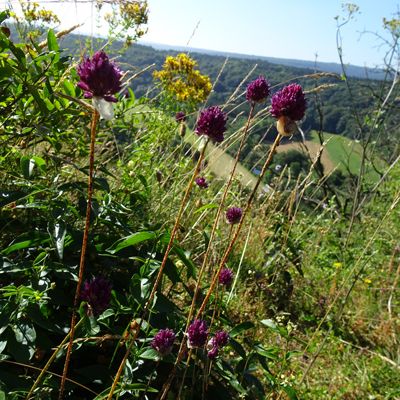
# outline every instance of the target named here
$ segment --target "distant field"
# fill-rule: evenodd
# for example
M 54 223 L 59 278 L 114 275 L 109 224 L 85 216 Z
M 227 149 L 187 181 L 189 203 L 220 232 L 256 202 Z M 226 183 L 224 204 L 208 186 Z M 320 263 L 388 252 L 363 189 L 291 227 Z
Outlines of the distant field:
M 208 168 L 218 177 L 227 178 L 229 175 L 232 169 L 234 161 L 233 157 L 226 153 L 221 148 L 214 145 L 210 142 L 208 145 L 206 152 L 208 161 Z M 254 186 L 258 178 L 254 175 L 246 168 L 239 163 L 236 168 L 235 177 L 241 181 L 242 185 L 247 186 L 254 187 Z M 197 135 L 193 134 L 188 130 L 188 132 L 185 137 L 185 141 L 194 145 L 198 139 Z
M 325 168 L 325 172 L 328 173 L 337 168 L 345 172 L 349 169 L 352 174 L 357 174 L 359 170 L 361 162 L 361 146 L 353 140 L 340 135 L 324 133 L 324 140 L 326 143 L 322 155 L 322 162 Z M 306 145 L 311 156 L 314 159 L 321 146 L 316 132 L 311 132 L 311 140 L 306 141 Z M 291 143 L 282 145 L 278 147 L 278 152 L 284 152 L 293 149 L 303 152 L 307 152 L 299 142 L 293 142 Z M 375 181 L 378 177 L 375 171 L 369 169 L 366 176 Z

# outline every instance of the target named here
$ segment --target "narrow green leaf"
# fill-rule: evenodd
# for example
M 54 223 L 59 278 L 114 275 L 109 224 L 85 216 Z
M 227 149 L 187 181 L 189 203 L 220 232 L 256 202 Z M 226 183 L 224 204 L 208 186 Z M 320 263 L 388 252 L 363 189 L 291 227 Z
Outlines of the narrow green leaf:
M 230 338 L 235 337 L 241 333 L 247 330 L 254 328 L 254 324 L 252 322 L 248 321 L 247 321 L 235 326 L 229 333 Z
M 114 243 L 111 247 L 106 250 L 107 251 L 112 254 L 114 254 L 128 247 L 133 246 L 142 242 L 149 240 L 155 239 L 157 236 L 155 232 L 147 231 L 141 231 L 143 232 L 138 232 L 131 235 Z
M 200 213 L 208 209 L 213 209 L 218 208 L 218 205 L 214 203 L 209 203 L 211 204 L 207 204 L 197 209 L 194 214 Z

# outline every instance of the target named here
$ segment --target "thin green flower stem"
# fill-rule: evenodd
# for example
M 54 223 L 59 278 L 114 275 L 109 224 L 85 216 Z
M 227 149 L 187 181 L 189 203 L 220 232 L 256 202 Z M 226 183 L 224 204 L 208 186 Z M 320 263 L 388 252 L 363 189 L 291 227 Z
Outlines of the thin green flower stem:
M 59 352 L 70 337 L 70 331 L 65 337 L 63 340 L 55 350 L 43 368 L 42 368 L 40 373 L 33 384 L 27 396 L 26 395 L 26 400 L 30 399 L 35 389 L 36 389 L 44 375 L 48 370 L 54 360 Z M 84 318 L 81 318 L 75 326 L 76 330 L 82 322 L 83 322 Z
M 75 332 L 76 326 L 77 309 L 79 305 L 81 289 L 85 267 L 85 259 L 87 247 L 88 237 L 90 226 L 90 217 L 92 204 L 93 190 L 94 155 L 96 134 L 97 126 L 100 116 L 97 110 L 95 108 L 92 115 L 90 142 L 89 165 L 89 170 L 86 214 L 85 225 L 82 244 L 78 280 L 74 300 L 71 321 L 69 342 L 66 354 L 58 399 L 62 400 L 64 393 L 66 379 L 71 356 Z
M 213 281 L 212 282 L 196 316 L 196 318 L 199 318 L 203 312 L 214 289 L 218 281 L 218 277 L 221 270 L 225 264 L 227 260 L 240 233 L 245 218 L 247 214 L 251 207 L 254 198 L 257 192 L 259 186 L 271 162 L 276 149 L 279 145 L 282 135 L 278 134 L 273 144 L 270 149 L 268 156 L 262 168 L 261 172 L 254 188 L 250 195 L 240 221 L 233 237 L 224 255 L 221 260 L 218 268 L 214 275 Z
M 164 268 L 167 262 L 169 254 L 172 248 L 173 244 L 185 206 L 189 198 L 190 193 L 201 166 L 209 140 L 207 139 L 198 159 L 194 172 L 188 184 L 177 215 L 164 256 L 151 292 L 142 312 L 142 317 L 131 339 L 124 356 L 121 362 L 108 395 L 107 400 L 111 400 L 122 373 L 124 367 L 133 345 L 139 334 L 145 315 L 149 309 L 153 300 L 158 287 L 161 281 Z
M 218 276 L 228 257 L 239 235 L 245 217 L 257 192 L 259 186 L 271 162 L 276 149 L 279 145 L 283 135 L 278 134 L 273 144 L 270 149 L 268 156 L 263 166 L 260 174 L 251 194 L 250 195 L 240 221 L 233 237 L 221 260 L 218 268 L 214 275 L 213 279 L 208 291 L 196 316 L 197 319 L 201 316 L 218 281 Z M 184 339 L 181 343 L 181 347 L 173 368 L 169 376 L 162 389 L 160 400 L 165 400 L 176 372 L 177 366 L 182 359 L 184 352 L 186 348 Z

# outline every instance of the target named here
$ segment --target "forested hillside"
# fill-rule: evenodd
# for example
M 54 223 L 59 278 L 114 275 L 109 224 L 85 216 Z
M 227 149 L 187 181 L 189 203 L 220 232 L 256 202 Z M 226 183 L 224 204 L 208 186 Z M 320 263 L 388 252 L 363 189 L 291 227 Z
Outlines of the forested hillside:
M 349 78 L 347 82 L 340 75 L 330 74 L 320 76 L 314 75 L 310 69 L 303 69 L 279 65 L 256 59 L 252 60 L 232 58 L 196 53 L 190 54 L 198 63 L 199 69 L 210 77 L 215 83 L 209 104 L 220 104 L 226 102 L 238 86 L 242 83 L 241 92 L 243 92 L 247 82 L 260 75 L 266 76 L 272 86 L 277 88 L 283 83 L 295 79 L 303 84 L 307 91 L 322 86 L 321 90 L 309 97 L 309 111 L 303 125 L 306 130 L 315 129 L 343 135 L 355 139 L 359 138 L 362 128 L 372 111 L 381 100 L 382 93 L 390 86 L 390 74 L 387 82 Z M 155 63 L 153 68 L 138 76 L 132 83 L 132 88 L 137 97 L 147 95 L 151 97 L 156 93 L 148 90 L 153 80 L 152 71 L 161 69 L 167 55 L 177 54 L 179 52 L 156 50 L 151 47 L 135 44 L 127 49 L 120 57 L 121 62 L 126 63 L 134 71 L 139 71 Z M 77 42 L 85 39 L 72 36 L 63 39 L 63 46 L 76 54 Z M 233 117 L 241 112 L 243 108 L 239 107 L 232 112 Z M 362 126 L 358 125 L 353 116 L 356 111 Z M 264 130 L 266 126 L 259 126 L 259 135 Z M 351 89 L 352 97 L 348 96 Z

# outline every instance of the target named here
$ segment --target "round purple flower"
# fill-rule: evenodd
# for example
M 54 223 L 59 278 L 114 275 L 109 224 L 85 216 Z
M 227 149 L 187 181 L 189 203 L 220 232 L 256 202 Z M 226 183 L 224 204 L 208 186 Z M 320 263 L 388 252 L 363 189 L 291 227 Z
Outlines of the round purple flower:
M 106 279 L 100 276 L 101 277 L 96 277 L 90 280 L 85 280 L 80 296 L 82 300 L 87 302 L 89 306 L 88 312 L 96 316 L 100 315 L 103 311 L 107 309 L 110 304 L 111 296 L 111 286 L 110 282 Z
M 203 177 L 198 177 L 195 179 L 195 183 L 201 188 L 204 189 L 208 188 L 208 184 L 205 178 Z
M 270 93 L 270 86 L 265 77 L 261 76 L 260 77 L 251 82 L 247 87 L 246 94 L 246 99 L 251 102 L 261 102 L 265 100 L 267 100 L 266 99 Z
M 227 345 L 227 344 L 229 340 L 229 336 L 227 332 L 222 330 L 215 333 L 215 336 L 208 341 L 207 348 L 208 351 L 207 356 L 211 359 L 215 359 L 218 355 L 220 347 L 221 348 Z
M 297 84 L 293 83 L 286 86 L 276 93 L 274 95 L 271 100 L 271 115 L 278 119 L 283 116 L 290 118 L 290 120 L 295 121 L 301 120 L 304 116 L 307 104 L 303 90 L 301 86 Z
M 176 122 L 180 123 L 181 122 L 185 122 L 186 120 L 186 114 L 182 111 L 178 112 L 177 112 L 175 116 Z
M 242 216 L 242 209 L 239 207 L 230 207 L 232 208 L 228 208 L 226 212 L 226 219 L 229 224 L 235 224 L 239 223 Z
M 197 121 L 196 130 L 197 135 L 205 135 L 209 137 L 212 141 L 217 142 L 221 142 L 225 139 L 223 134 L 226 130 L 226 125 L 227 117 L 226 113 L 221 110 L 218 106 L 213 106 L 208 108 L 201 111 L 200 115 Z
M 208 332 L 208 326 L 206 322 L 202 320 L 198 319 L 195 319 L 191 324 L 188 329 L 187 335 L 188 337 L 188 347 L 190 348 L 199 347 L 203 347 L 207 340 Z
M 233 280 L 233 275 L 234 275 L 232 270 L 228 268 L 222 268 L 219 274 L 219 282 L 220 284 L 225 286 L 228 287 L 230 286 Z
M 209 350 L 208 349 L 207 355 L 209 359 L 214 360 L 218 355 L 219 350 L 218 346 L 213 345 L 213 339 L 211 339 L 208 344 L 208 346 L 207 346 Z
M 176 336 L 173 330 L 166 328 L 168 329 L 163 329 L 158 332 L 153 339 L 151 343 L 151 347 L 155 350 L 162 356 L 168 355 L 171 352 Z
M 94 54 L 92 58 L 87 58 L 78 66 L 77 70 L 80 80 L 78 83 L 78 87 L 84 91 L 84 98 L 90 98 L 95 97 L 102 98 L 109 102 L 116 102 L 117 100 L 114 95 L 121 90 L 122 86 L 121 82 L 122 74 L 121 70 L 116 66 L 114 62 L 110 61 L 108 57 L 104 51 L 99 51 Z
M 229 340 L 229 335 L 226 331 L 223 330 L 216 332 L 214 338 L 213 337 L 215 345 L 221 348 L 227 345 Z

